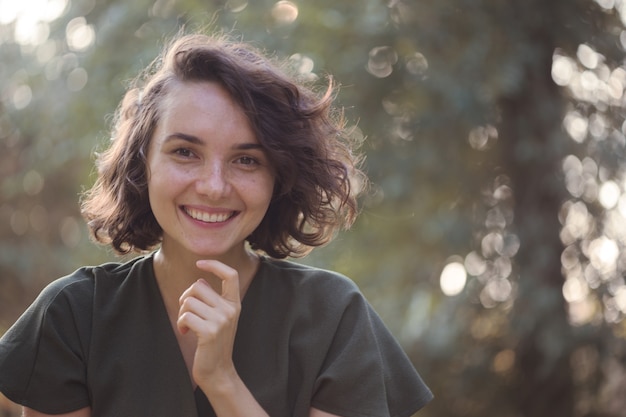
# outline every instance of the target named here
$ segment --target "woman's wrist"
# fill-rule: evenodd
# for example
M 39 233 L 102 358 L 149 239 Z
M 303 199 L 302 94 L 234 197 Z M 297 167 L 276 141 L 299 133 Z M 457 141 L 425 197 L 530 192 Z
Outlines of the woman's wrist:
M 216 371 L 212 374 L 199 378 L 196 382 L 205 394 L 209 400 L 214 396 L 226 396 L 235 393 L 238 385 L 243 383 L 234 367 L 231 367 L 227 369 Z
M 217 375 L 198 384 L 211 404 L 215 412 L 218 417 L 268 417 L 268 415 L 256 400 L 234 368 Z

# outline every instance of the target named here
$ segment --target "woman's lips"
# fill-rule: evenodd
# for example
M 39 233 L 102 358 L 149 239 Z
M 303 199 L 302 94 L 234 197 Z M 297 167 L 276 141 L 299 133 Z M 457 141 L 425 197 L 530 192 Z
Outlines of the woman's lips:
M 183 207 L 184 212 L 192 218 L 196 220 L 201 221 L 207 223 L 219 223 L 224 222 L 228 220 L 238 213 L 234 211 L 216 212 L 208 212 L 201 210 L 189 207 Z

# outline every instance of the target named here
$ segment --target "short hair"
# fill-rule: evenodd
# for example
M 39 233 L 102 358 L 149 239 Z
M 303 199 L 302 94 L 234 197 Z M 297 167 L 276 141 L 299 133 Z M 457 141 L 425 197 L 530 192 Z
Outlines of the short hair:
M 224 35 L 191 34 L 177 36 L 162 53 L 131 85 L 117 109 L 112 130 L 111 145 L 103 152 L 96 155 L 97 178 L 92 188 L 82 196 L 81 212 L 88 224 L 93 238 L 99 243 L 110 244 L 119 254 L 152 250 L 161 242 L 163 232 L 152 213 L 148 196 L 147 152 L 159 120 L 164 97 L 180 82 L 215 82 L 223 86 L 243 110 L 275 173 L 275 187 L 266 215 L 247 239 L 252 249 L 262 251 L 274 258 L 302 256 L 315 247 L 329 242 L 340 228 L 348 229 L 355 220 L 358 210 L 357 197 L 367 180 L 360 168 L 361 158 L 356 153 L 358 142 L 354 140 L 344 120 L 342 111 L 333 106 L 337 88 L 330 77 L 325 91 L 319 93 L 308 83 L 291 74 L 286 64 L 266 55 L 250 45 Z

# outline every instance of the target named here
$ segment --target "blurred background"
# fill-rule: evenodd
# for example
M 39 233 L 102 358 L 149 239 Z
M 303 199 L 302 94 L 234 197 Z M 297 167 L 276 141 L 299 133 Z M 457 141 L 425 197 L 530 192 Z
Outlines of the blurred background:
M 224 0 L 0 0 L 0 335 L 9 326 L 47 283 L 84 265 L 113 259 L 113 253 L 90 242 L 78 208 L 79 194 L 93 182 L 93 152 L 107 142 L 111 116 L 129 80 L 154 59 L 165 40 L 182 26 L 226 29 L 290 62 L 304 76 L 322 82 L 329 73 L 342 85 L 338 100 L 364 142 L 367 170 L 374 184 L 356 226 L 328 246 L 313 252 L 304 262 L 338 270 L 354 278 L 401 343 L 437 397 L 419 416 L 524 417 L 609 417 L 626 415 L 626 252 L 626 111 L 624 50 L 626 46 L 626 0 L 532 0 L 503 2 L 495 0 L 318 0 L 312 1 Z M 17 415 L 15 408 L 0 398 L 0 417 Z

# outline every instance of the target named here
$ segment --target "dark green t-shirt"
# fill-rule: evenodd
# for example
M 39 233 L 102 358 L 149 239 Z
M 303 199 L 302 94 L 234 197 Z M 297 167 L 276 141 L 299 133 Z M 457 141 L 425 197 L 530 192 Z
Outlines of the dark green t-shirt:
M 83 268 L 50 284 L 0 341 L 0 390 L 13 401 L 48 414 L 64 413 L 90 406 L 94 417 L 209 417 L 215 415 L 201 389 L 194 390 L 154 276 L 151 255 L 123 264 L 113 263 Z M 243 381 L 271 417 L 307 417 L 310 407 L 347 417 L 408 417 L 433 398 L 402 350 L 351 280 L 339 274 L 284 261 L 264 258 L 243 300 L 233 355 L 235 366 Z

